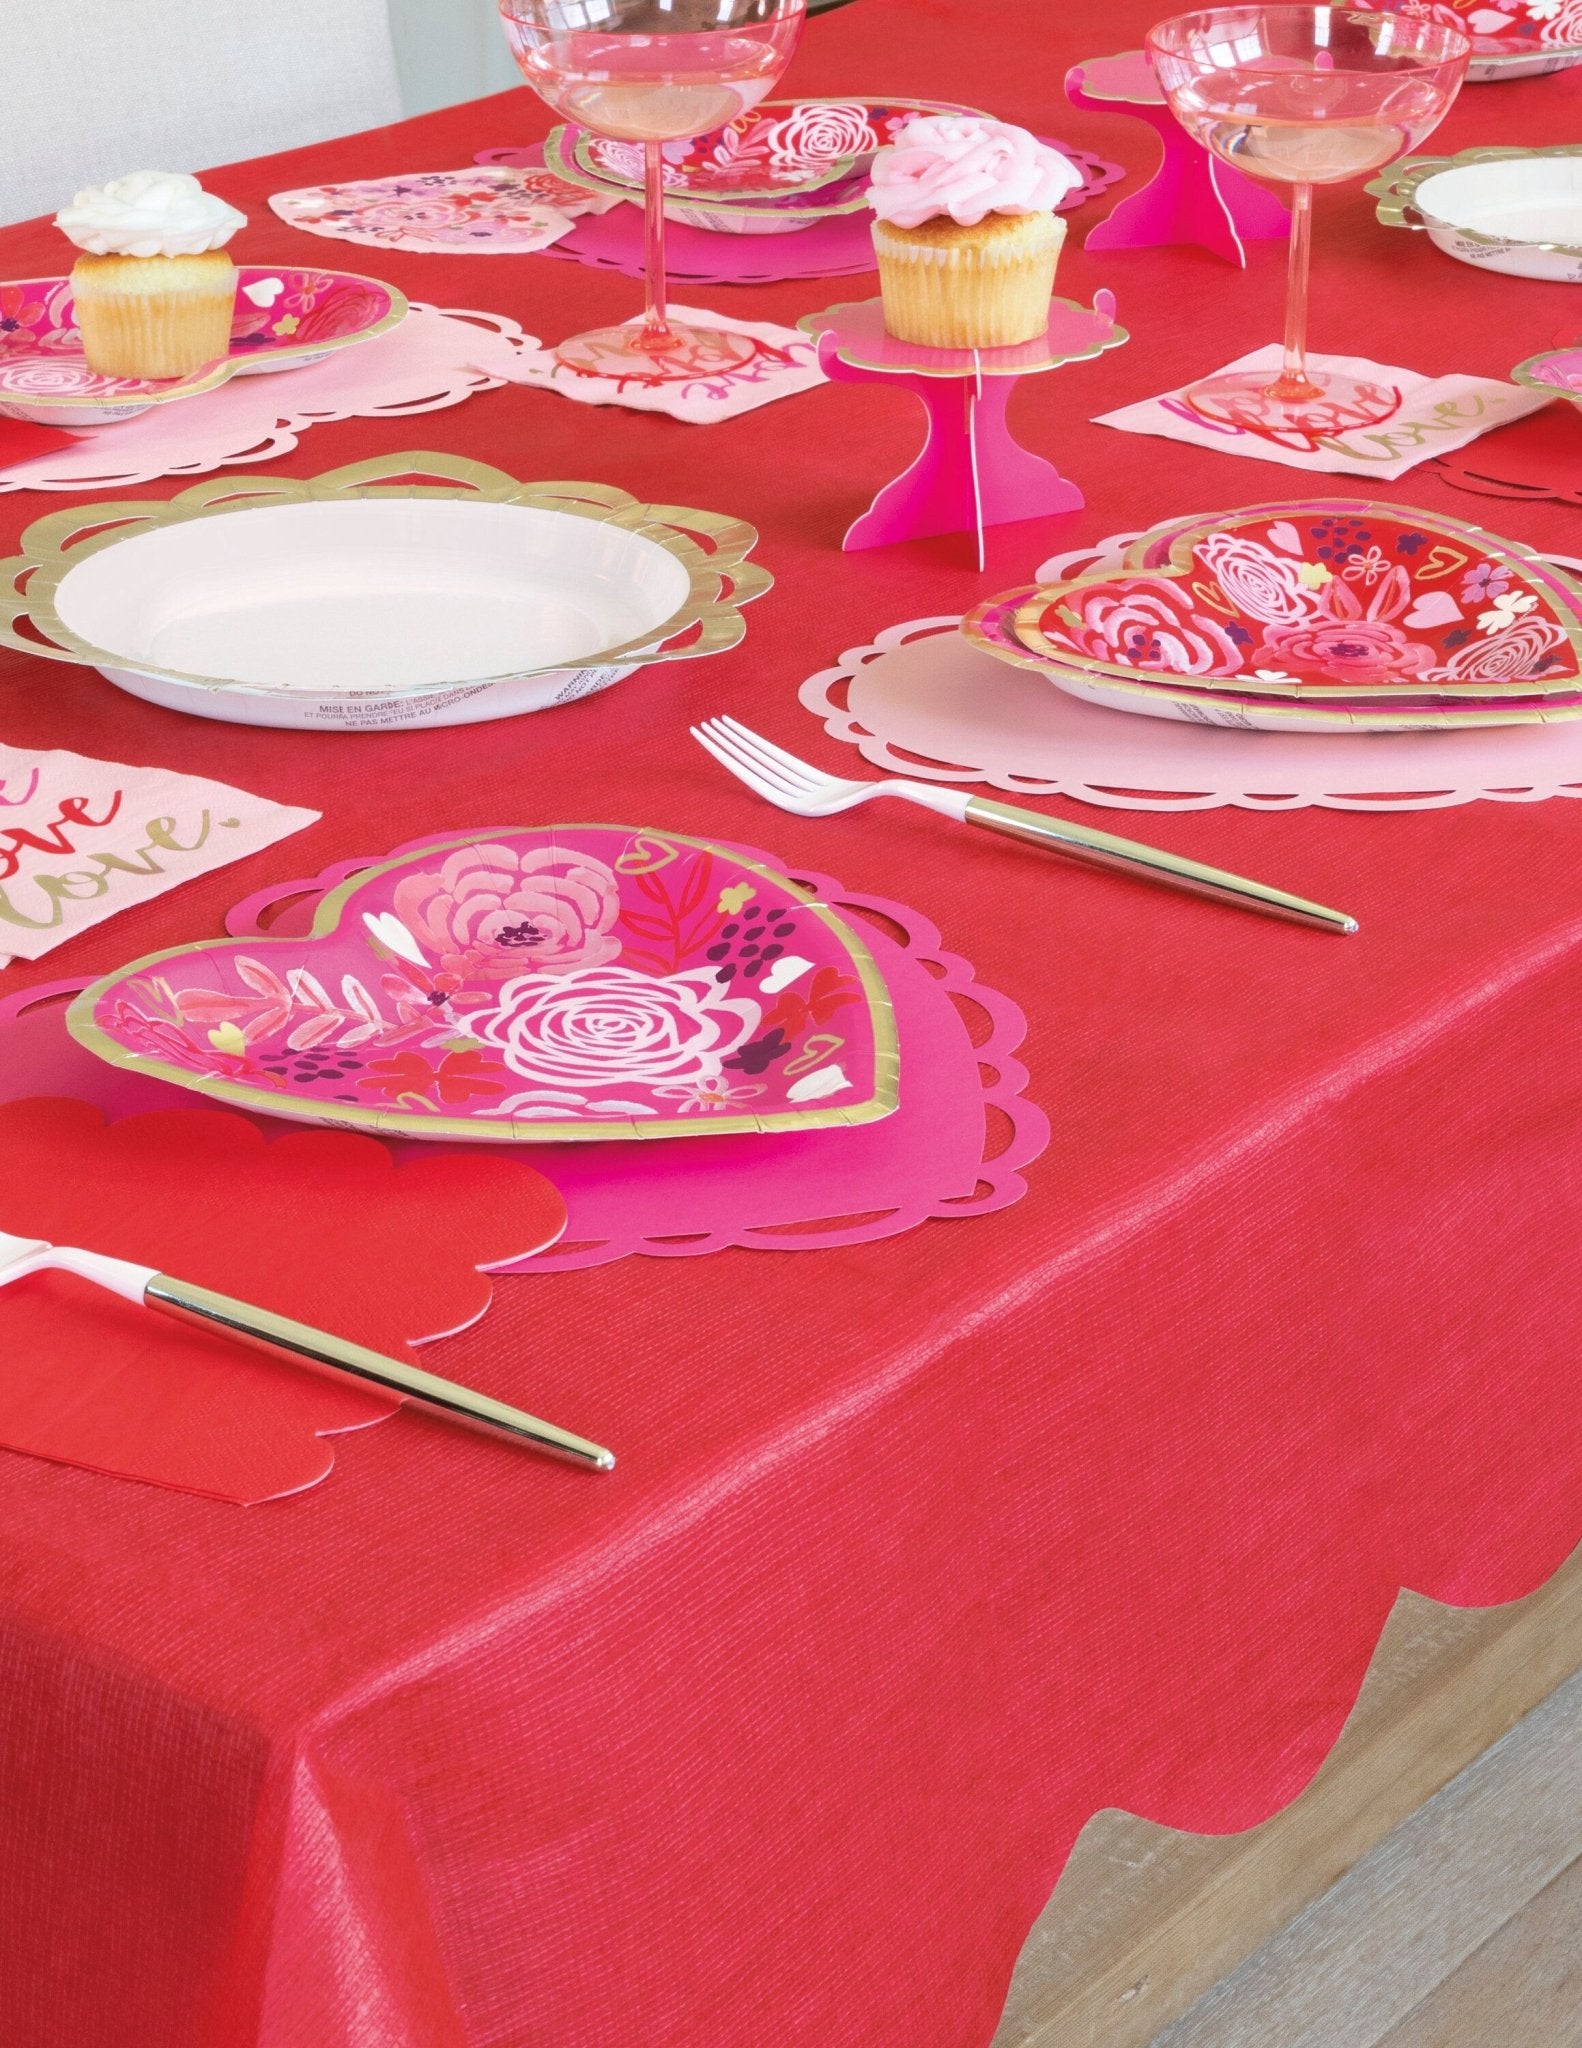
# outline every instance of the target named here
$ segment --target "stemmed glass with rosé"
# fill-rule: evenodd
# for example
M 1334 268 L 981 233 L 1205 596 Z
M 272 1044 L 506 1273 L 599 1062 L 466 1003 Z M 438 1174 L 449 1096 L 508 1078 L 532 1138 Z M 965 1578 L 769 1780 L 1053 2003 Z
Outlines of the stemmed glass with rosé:
M 1306 333 L 1313 186 L 1365 177 L 1418 144 L 1439 124 L 1460 88 L 1473 47 L 1467 33 L 1447 20 L 1310 5 L 1226 6 L 1175 16 L 1150 29 L 1145 44 L 1161 88 L 1181 125 L 1217 156 L 1252 176 L 1292 186 L 1289 277 L 1282 370 L 1276 378 L 1259 371 L 1226 372 L 1188 387 L 1186 399 L 1203 417 L 1263 434 L 1313 439 L 1387 419 L 1400 400 L 1389 386 L 1307 364 Z
M 564 365 L 587 374 L 665 380 L 726 371 L 750 359 L 754 344 L 738 335 L 675 323 L 666 314 L 663 144 L 709 132 L 753 108 L 772 90 L 794 50 L 805 14 L 805 0 L 498 0 L 507 38 L 525 79 L 556 112 L 599 135 L 643 144 L 645 172 L 646 311 L 642 326 L 600 329 L 560 343 L 555 354 Z

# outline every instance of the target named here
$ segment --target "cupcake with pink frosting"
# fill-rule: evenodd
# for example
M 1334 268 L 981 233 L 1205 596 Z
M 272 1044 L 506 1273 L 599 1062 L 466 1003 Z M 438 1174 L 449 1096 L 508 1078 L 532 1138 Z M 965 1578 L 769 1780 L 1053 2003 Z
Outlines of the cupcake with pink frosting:
M 910 118 L 874 158 L 869 194 L 886 327 L 895 338 L 931 348 L 1013 347 L 1044 333 L 1065 224 L 1053 210 L 1081 181 L 1081 173 L 1062 155 L 1021 128 L 979 116 L 929 115 Z

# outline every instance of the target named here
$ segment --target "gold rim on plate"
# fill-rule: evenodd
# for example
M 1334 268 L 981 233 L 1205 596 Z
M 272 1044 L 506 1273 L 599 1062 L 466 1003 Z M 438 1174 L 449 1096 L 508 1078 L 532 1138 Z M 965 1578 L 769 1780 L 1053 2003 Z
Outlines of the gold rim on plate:
M 1429 216 L 1416 198 L 1421 187 L 1436 175 L 1486 162 L 1582 156 L 1582 144 L 1547 146 L 1480 146 L 1450 156 L 1409 158 L 1367 184 L 1365 191 L 1378 199 L 1376 218 L 1386 226 L 1410 228 L 1435 227 L 1453 233 L 1470 244 L 1489 249 L 1524 248 L 1582 260 L 1582 244 L 1570 244 L 1491 234 L 1438 216 Z
M 488 465 L 436 451 L 406 451 L 338 468 L 308 479 L 236 474 L 209 479 L 164 501 L 114 500 L 54 512 L 32 523 L 21 536 L 22 553 L 0 562 L 0 643 L 23 653 L 95 667 L 127 669 L 179 685 L 297 699 L 303 692 L 290 688 L 169 669 L 97 645 L 76 634 L 60 617 L 56 594 L 78 563 L 129 538 L 192 520 L 291 504 L 408 498 L 498 503 L 549 510 L 626 530 L 662 548 L 681 564 L 688 577 L 688 596 L 669 617 L 640 636 L 578 656 L 574 665 L 646 664 L 711 654 L 735 646 L 746 632 L 740 608 L 772 587 L 770 572 L 747 558 L 758 537 L 752 525 L 725 515 L 679 506 L 646 504 L 612 485 L 570 482 L 524 482 Z M 382 689 L 391 698 L 416 699 L 463 685 L 480 686 L 560 671 L 571 663 L 561 659 L 498 677 L 459 677 Z M 665 644 L 698 628 L 683 647 Z

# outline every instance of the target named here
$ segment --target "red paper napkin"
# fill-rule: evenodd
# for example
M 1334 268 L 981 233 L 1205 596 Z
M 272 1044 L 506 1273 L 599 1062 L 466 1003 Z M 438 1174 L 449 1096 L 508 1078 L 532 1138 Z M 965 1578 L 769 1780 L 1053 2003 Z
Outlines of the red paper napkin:
M 30 422 L 0 418 L 0 471 L 69 446 L 77 437 L 57 429 Z
M 519 1157 L 475 1149 L 397 1161 L 376 1138 L 311 1128 L 268 1139 L 249 1118 L 213 1109 L 158 1111 L 108 1123 L 95 1106 L 61 1098 L 29 1098 L 0 1106 L 0 1229 L 130 1259 L 405 1358 L 413 1342 L 463 1328 L 487 1310 L 492 1283 L 481 1271 L 554 1242 L 567 1214 L 557 1190 Z M 335 1458 L 326 1436 L 386 1419 L 399 1402 L 183 1326 L 66 1275 L 48 1272 L 0 1287 L 0 1448 L 247 1504 L 300 1490 L 326 1477 Z
M 1567 504 L 1582 504 L 1582 407 L 1568 403 L 1556 403 L 1535 414 L 1441 458 L 1433 467 L 1440 480 L 1459 490 L 1483 496 L 1514 499 L 1545 499 Z

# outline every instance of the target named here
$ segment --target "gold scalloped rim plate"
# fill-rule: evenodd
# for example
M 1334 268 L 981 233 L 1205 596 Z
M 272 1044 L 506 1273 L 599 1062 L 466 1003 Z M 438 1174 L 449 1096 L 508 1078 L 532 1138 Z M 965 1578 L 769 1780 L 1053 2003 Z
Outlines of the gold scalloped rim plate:
M 738 644 L 746 630 L 740 608 L 769 589 L 774 579 L 748 556 L 758 537 L 752 525 L 724 515 L 679 506 L 648 505 L 614 486 L 572 482 L 524 482 L 487 465 L 435 451 L 406 451 L 331 470 L 311 479 L 237 475 L 209 479 L 164 501 L 114 500 L 52 512 L 23 531 L 20 554 L 0 563 L 0 643 L 36 656 L 102 668 L 119 668 L 184 686 L 296 700 L 302 691 L 169 669 L 86 640 L 69 628 L 59 614 L 56 594 L 77 563 L 135 536 L 191 520 L 302 503 L 400 497 L 502 503 L 547 510 L 623 529 L 669 552 L 688 574 L 688 595 L 670 616 L 637 638 L 578 655 L 576 665 L 642 664 L 714 654 Z M 381 695 L 414 700 L 447 689 L 516 680 L 567 668 L 564 658 L 505 675 L 381 687 Z M 669 644 L 697 628 L 685 645 Z

